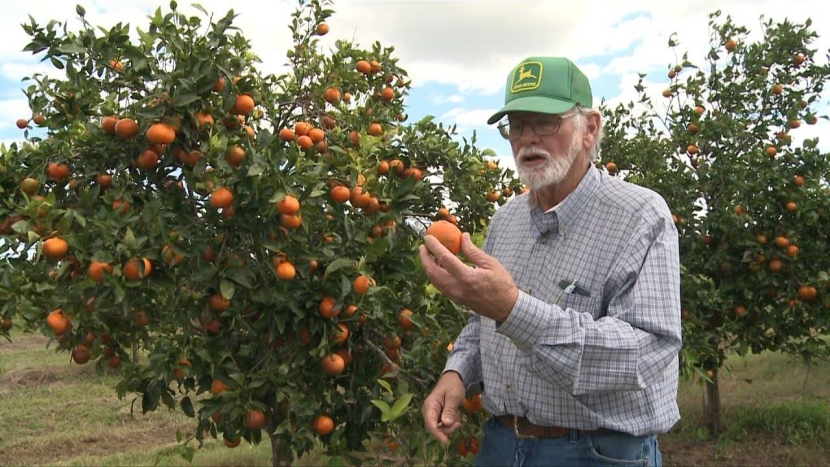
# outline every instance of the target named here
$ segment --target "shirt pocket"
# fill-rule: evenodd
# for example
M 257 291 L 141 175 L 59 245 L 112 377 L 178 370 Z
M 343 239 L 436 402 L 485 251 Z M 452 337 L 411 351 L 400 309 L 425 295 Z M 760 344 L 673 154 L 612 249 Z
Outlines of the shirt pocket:
M 601 309 L 601 302 L 598 296 L 593 293 L 589 296 L 580 295 L 575 293 L 565 293 L 557 305 L 564 310 L 568 310 L 569 309 L 577 313 L 590 313 L 594 319 L 597 319 L 604 315 Z

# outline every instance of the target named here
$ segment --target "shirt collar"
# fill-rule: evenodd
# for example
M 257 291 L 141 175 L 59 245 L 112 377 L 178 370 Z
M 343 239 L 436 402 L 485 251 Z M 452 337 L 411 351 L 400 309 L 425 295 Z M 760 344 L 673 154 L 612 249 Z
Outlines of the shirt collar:
M 592 164 L 576 188 L 563 200 L 553 208 L 544 213 L 535 195 L 531 190 L 528 197 L 528 204 L 531 210 L 530 214 L 534 223 L 539 230 L 540 234 L 545 234 L 552 230 L 564 231 L 584 210 L 587 203 L 600 185 L 601 171 Z

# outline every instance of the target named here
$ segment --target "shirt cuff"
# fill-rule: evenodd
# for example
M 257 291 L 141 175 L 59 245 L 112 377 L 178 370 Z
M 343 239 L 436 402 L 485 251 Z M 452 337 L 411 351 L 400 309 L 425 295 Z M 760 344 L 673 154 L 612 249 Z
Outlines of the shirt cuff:
M 473 381 L 475 372 L 473 370 L 464 360 L 457 355 L 454 359 L 452 355 L 448 359 L 444 369 L 442 375 L 449 371 L 454 371 L 459 374 L 464 385 L 468 389 L 472 386 L 479 383 L 479 381 Z
M 517 300 L 507 319 L 500 324 L 496 322 L 496 332 L 510 338 L 518 348 L 525 350 L 529 349 L 536 345 L 547 332 L 548 328 L 554 321 L 553 309 L 547 304 L 531 296 L 520 290 Z

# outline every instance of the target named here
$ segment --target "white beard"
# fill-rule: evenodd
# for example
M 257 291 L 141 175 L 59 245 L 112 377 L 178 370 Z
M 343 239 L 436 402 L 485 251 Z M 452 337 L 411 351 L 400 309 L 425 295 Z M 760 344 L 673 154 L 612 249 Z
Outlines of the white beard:
M 522 182 L 532 190 L 537 191 L 547 186 L 556 184 L 562 181 L 571 167 L 581 149 L 581 140 L 576 133 L 567 153 L 565 156 L 553 156 L 547 151 L 539 147 L 532 146 L 522 147 L 515 157 L 517 172 Z M 546 161 L 542 166 L 529 167 L 523 164 L 524 157 L 531 155 L 540 156 L 545 157 Z

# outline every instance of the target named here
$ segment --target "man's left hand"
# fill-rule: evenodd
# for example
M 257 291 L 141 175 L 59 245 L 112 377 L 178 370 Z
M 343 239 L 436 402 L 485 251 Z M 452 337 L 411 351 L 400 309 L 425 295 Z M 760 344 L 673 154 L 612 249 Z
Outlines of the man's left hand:
M 508 271 L 494 258 L 486 254 L 473 244 L 468 233 L 462 235 L 462 252 L 476 267 L 468 266 L 452 253 L 433 236 L 425 235 L 424 244 L 419 247 L 421 261 L 429 279 L 441 292 L 455 303 L 481 315 L 502 322 L 507 319 L 517 300 L 519 291 Z

